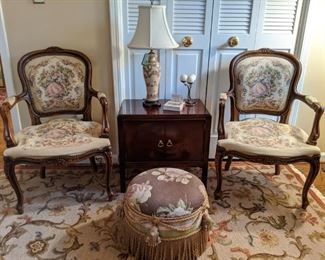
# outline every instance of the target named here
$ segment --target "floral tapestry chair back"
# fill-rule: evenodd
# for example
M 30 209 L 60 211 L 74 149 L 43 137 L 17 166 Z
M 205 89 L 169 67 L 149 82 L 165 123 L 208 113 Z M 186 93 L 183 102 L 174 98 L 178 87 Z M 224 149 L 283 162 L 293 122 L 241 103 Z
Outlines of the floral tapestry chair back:
M 232 61 L 230 68 L 230 76 L 233 93 L 235 100 L 235 104 L 238 111 L 244 113 L 265 113 L 269 114 L 280 115 L 288 109 L 290 105 L 291 97 L 290 93 L 295 89 L 300 70 L 299 62 L 295 59 L 283 52 L 278 52 L 267 49 L 263 49 L 256 51 L 251 51 L 237 56 L 237 58 Z
M 31 53 L 24 57 L 19 62 L 18 67 L 19 75 L 21 79 L 26 96 L 26 100 L 29 105 L 30 112 L 39 116 L 48 116 L 59 113 L 83 114 L 87 109 L 88 100 L 89 96 L 88 92 L 91 91 L 89 79 L 91 75 L 91 67 L 89 59 L 80 52 L 69 50 L 65 50 L 55 47 L 51 47 L 42 52 Z

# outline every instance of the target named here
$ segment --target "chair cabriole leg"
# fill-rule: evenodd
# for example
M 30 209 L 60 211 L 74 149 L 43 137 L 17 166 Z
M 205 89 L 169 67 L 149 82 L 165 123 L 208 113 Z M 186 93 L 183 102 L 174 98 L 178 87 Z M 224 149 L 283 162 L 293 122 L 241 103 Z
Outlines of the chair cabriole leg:
M 89 158 L 91 166 L 92 167 L 94 172 L 98 172 L 98 169 L 95 158 L 94 156 L 93 156 Z
M 113 198 L 113 193 L 110 188 L 110 178 L 112 170 L 112 157 L 111 152 L 108 151 L 104 153 L 104 155 L 106 163 L 105 169 L 106 183 L 106 187 L 107 191 L 108 199 L 110 202 Z
M 228 171 L 230 168 L 232 162 L 233 156 L 228 156 L 227 161 L 225 165 L 225 171 Z
M 217 182 L 216 191 L 215 189 L 214 195 L 215 199 L 218 199 L 220 197 L 220 193 L 222 185 L 222 160 L 224 156 L 224 153 L 217 150 L 215 158 L 215 164 L 216 172 Z
M 22 214 L 23 212 L 23 194 L 17 180 L 15 173 L 15 164 L 9 161 L 6 161 L 5 159 L 4 166 L 4 171 L 6 176 L 15 192 L 17 197 L 17 203 L 16 207 L 18 214 Z
M 306 180 L 303 188 L 302 197 L 302 208 L 305 209 L 306 209 L 309 204 L 308 198 L 307 196 L 311 185 L 314 181 L 318 173 L 320 165 L 320 161 L 319 163 L 320 158 L 319 157 L 315 157 L 311 159 L 310 164 L 310 168 L 309 173 Z

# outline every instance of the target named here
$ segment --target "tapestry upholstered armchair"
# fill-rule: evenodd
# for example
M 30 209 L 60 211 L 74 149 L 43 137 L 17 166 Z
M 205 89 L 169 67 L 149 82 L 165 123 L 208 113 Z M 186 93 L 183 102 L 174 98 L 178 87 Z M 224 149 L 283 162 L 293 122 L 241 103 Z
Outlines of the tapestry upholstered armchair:
M 73 50 L 62 49 L 57 47 L 51 47 L 46 49 L 31 52 L 23 56 L 18 63 L 18 71 L 23 90 L 21 94 L 7 98 L 1 106 L 1 114 L 4 124 L 4 136 L 7 148 L 4 152 L 4 171 L 17 196 L 18 201 L 16 208 L 19 214 L 23 213 L 23 195 L 15 173 L 15 166 L 19 164 L 35 164 L 40 166 L 41 177 L 45 179 L 45 170 L 47 165 L 58 165 L 65 166 L 71 163 L 89 158 L 94 170 L 98 170 L 94 156 L 103 156 L 106 163 L 105 172 L 108 197 L 110 200 L 111 194 L 109 180 L 112 165 L 110 140 L 108 139 L 109 127 L 107 116 L 108 104 L 106 96 L 102 93 L 95 91 L 91 86 L 92 69 L 90 60 L 83 53 Z M 32 125 L 23 129 L 14 135 L 10 114 L 10 111 L 18 102 L 23 100 L 27 103 Z M 102 124 L 92 121 L 91 114 L 91 101 L 93 97 L 98 99 L 102 107 Z M 65 115 L 64 118 L 58 118 L 57 115 Z M 82 116 L 82 120 L 78 120 L 78 115 Z M 74 118 L 66 117 L 73 114 Z M 57 116 L 51 119 L 45 117 Z
M 275 164 L 275 174 L 279 174 L 280 170 L 279 165 L 302 161 L 310 163 L 310 170 L 302 191 L 302 208 L 306 208 L 308 204 L 307 192 L 317 175 L 319 170 L 320 149 L 316 146 L 316 142 L 319 137 L 319 123 L 324 109 L 315 98 L 297 93 L 297 84 L 301 71 L 301 64 L 294 56 L 288 53 L 266 49 L 243 52 L 232 59 L 229 70 L 230 80 L 230 88 L 228 92 L 220 94 L 219 107 L 218 132 L 218 140 L 215 157 L 217 180 L 217 186 L 214 194 L 216 199 L 222 197 L 221 187 L 222 183 L 222 159 L 227 156 L 225 170 L 229 170 L 233 156 L 242 159 L 265 164 Z M 311 132 L 309 136 L 302 129 L 288 124 L 289 112 L 295 99 L 302 101 L 315 111 L 315 115 Z M 239 121 L 241 114 L 265 114 L 279 119 L 277 120 L 254 118 Z M 225 103 L 229 97 L 231 115 L 230 121 L 224 124 Z

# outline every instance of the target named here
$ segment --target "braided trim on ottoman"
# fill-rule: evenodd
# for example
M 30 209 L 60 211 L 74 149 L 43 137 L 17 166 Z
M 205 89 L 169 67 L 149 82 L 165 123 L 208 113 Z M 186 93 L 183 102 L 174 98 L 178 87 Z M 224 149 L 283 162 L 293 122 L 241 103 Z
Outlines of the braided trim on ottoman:
M 203 253 L 206 249 L 209 237 L 209 232 L 212 228 L 213 222 L 208 213 L 208 209 L 209 205 L 205 203 L 199 208 L 192 213 L 184 216 L 168 218 L 146 215 L 136 210 L 125 199 L 120 212 L 121 218 L 119 224 L 116 238 L 120 244 L 125 246 L 125 249 L 137 259 L 181 259 L 188 260 L 195 259 Z

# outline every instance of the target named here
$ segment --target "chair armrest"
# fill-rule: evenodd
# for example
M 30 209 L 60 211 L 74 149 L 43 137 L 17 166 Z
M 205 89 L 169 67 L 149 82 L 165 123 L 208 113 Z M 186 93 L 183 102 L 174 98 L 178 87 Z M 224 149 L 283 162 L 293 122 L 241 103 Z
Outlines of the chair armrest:
M 104 93 L 96 91 L 95 95 L 94 95 L 99 101 L 102 107 L 102 128 L 101 137 L 108 138 L 109 138 L 109 131 L 110 129 L 108 119 L 108 101 L 106 96 Z
M 225 138 L 225 134 L 224 117 L 225 103 L 226 103 L 228 96 L 228 94 L 226 93 L 222 93 L 220 94 L 219 103 L 219 110 L 218 127 L 218 140 L 223 139 Z
M 324 112 L 324 107 L 322 107 L 315 97 L 311 96 L 301 95 L 303 94 L 297 94 L 296 93 L 295 98 L 303 102 L 312 109 L 313 109 L 315 113 L 312 129 L 307 141 L 307 144 L 316 145 L 317 143 L 317 139 L 319 138 L 320 134 L 320 130 L 319 126 L 321 117 Z
M 5 99 L 1 106 L 0 111 L 1 116 L 3 121 L 3 126 L 4 128 L 3 135 L 6 142 L 6 146 L 9 148 L 10 147 L 16 146 L 17 144 L 14 137 L 14 133 L 12 119 L 10 114 L 10 110 L 20 101 L 23 99 L 19 96 L 10 96 Z

